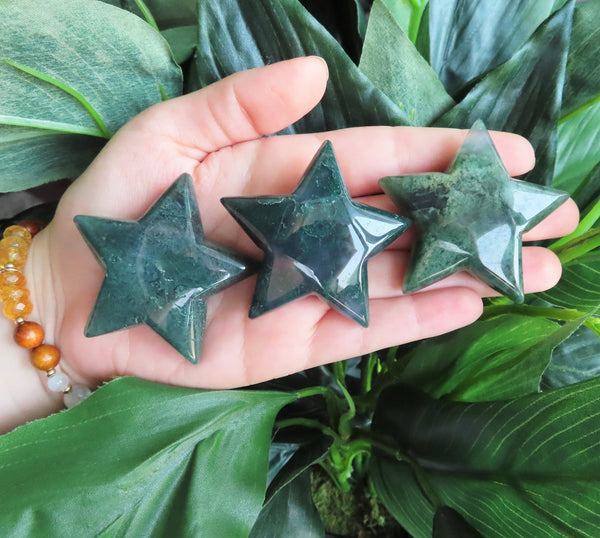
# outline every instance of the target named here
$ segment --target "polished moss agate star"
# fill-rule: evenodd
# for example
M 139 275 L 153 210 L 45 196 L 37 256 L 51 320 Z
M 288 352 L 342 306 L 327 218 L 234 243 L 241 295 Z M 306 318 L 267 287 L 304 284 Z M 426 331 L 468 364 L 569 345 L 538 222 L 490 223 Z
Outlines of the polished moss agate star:
M 199 361 L 206 321 L 206 298 L 248 276 L 251 272 L 247 261 L 230 251 L 205 241 L 191 176 L 184 174 L 166 191 L 138 222 L 112 220 L 90 216 L 75 216 L 75 222 L 85 240 L 104 269 L 106 274 L 85 330 L 86 336 L 95 336 L 143 323 L 147 324 L 192 363 Z
M 403 286 L 404 293 L 413 292 L 461 270 L 466 270 L 516 302 L 522 302 L 524 298 L 521 255 L 521 235 L 540 222 L 568 198 L 567 193 L 510 178 L 483 123 L 478 120 L 471 129 L 446 173 L 432 173 L 408 176 L 387 177 L 380 180 L 381 187 L 404 212 L 415 221 L 418 237 L 412 252 Z
M 342 313 L 364 326 L 368 326 L 368 302 L 367 261 L 405 231 L 408 225 L 408 219 L 352 201 L 342 178 L 330 142 L 325 142 L 309 166 L 296 190 L 289 196 L 279 197 L 268 196 L 252 198 L 225 198 L 221 201 L 255 243 L 265 252 L 265 261 L 259 273 L 249 315 L 253 318 L 296 299 L 311 294 L 317 294 Z

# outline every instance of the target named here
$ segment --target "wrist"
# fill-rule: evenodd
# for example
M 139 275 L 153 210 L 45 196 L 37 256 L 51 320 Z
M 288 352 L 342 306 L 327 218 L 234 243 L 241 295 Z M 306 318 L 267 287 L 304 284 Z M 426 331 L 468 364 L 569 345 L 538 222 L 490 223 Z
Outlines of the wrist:
M 3 351 L 0 355 L 3 374 L 0 378 L 0 433 L 5 433 L 26 422 L 46 416 L 59 410 L 62 406 L 61 395 L 50 392 L 45 385 L 45 377 L 43 373 L 35 369 L 31 363 L 29 350 L 19 347 L 14 340 L 14 334 L 17 324 L 2 315 L 0 319 L 0 346 Z
M 5 432 L 28 421 L 46 416 L 64 407 L 64 403 L 72 403 L 88 389 L 77 385 L 74 393 L 68 376 L 61 372 L 63 364 L 59 368 L 60 350 L 54 346 L 58 323 L 56 317 L 58 309 L 54 300 L 52 272 L 49 261 L 47 240 L 48 234 L 42 233 L 33 240 L 25 254 L 27 262 L 23 268 L 21 261 L 14 269 L 8 269 L 9 265 L 5 266 L 2 274 L 14 284 L 4 283 L 3 307 L 10 306 L 0 319 L 0 338 L 6 351 L 2 358 L 5 375 L 0 381 L 0 425 L 0 432 Z M 21 303 L 21 307 L 9 304 L 12 299 L 20 296 L 24 299 L 14 299 Z M 17 328 L 22 337 L 15 337 Z

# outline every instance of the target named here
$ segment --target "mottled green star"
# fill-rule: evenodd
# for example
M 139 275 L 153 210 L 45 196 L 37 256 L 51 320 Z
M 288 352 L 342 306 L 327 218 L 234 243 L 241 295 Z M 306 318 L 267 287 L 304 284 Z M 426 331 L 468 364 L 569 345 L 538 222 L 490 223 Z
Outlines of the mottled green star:
M 368 303 L 367 260 L 383 249 L 408 227 L 408 219 L 352 201 L 342 178 L 330 142 L 325 142 L 311 163 L 293 194 L 285 197 L 223 198 L 223 204 L 265 254 L 264 263 L 259 273 L 249 316 L 253 318 L 307 294 L 318 294 L 339 311 L 364 326 L 368 326 Z
M 478 120 L 471 129 L 446 173 L 432 173 L 408 176 L 387 177 L 380 180 L 381 187 L 403 211 L 414 220 L 419 235 L 412 252 L 403 287 L 405 293 L 413 292 L 461 270 L 466 270 L 516 302 L 524 301 L 521 255 L 521 235 L 540 222 L 568 198 L 567 193 L 510 178 L 483 123 Z
M 248 276 L 250 272 L 247 261 L 223 248 L 205 241 L 191 176 L 184 174 L 166 191 L 138 222 L 112 220 L 90 216 L 75 216 L 75 223 L 106 273 L 85 331 L 86 336 L 95 336 L 143 323 L 147 324 L 192 363 L 196 363 L 200 356 L 206 319 L 206 298 Z

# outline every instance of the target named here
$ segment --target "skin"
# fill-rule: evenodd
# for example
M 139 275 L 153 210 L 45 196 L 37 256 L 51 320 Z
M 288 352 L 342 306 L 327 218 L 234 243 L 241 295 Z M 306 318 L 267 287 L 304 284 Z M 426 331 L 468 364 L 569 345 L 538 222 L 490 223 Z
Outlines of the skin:
M 326 88 L 327 66 L 320 58 L 310 56 L 236 74 L 204 89 L 151 107 L 125 125 L 61 199 L 55 218 L 33 241 L 26 272 L 34 308 L 31 320 L 39 321 L 46 330 L 46 340 L 62 349 L 61 367 L 73 380 L 93 387 L 116 376 L 130 375 L 171 384 L 209 388 L 240 387 L 386 347 L 438 335 L 474 322 L 482 312 L 481 298 L 495 293 L 467 274 L 456 274 L 414 295 L 402 296 L 401 284 L 414 234 L 411 230 L 369 262 L 371 325 L 365 329 L 338 313 L 316 297 L 306 297 L 251 321 L 247 315 L 256 277 L 250 278 L 210 298 L 203 353 L 199 365 L 190 364 L 149 328 L 140 326 L 93 338 L 85 338 L 83 332 L 104 274 L 72 222 L 77 213 L 125 220 L 137 220 L 182 172 L 192 174 L 207 238 L 259 258 L 260 252 L 219 202 L 221 197 L 290 194 L 324 139 L 331 140 L 351 195 L 358 201 L 395 212 L 392 202 L 382 195 L 376 181 L 383 176 L 446 170 L 467 131 L 425 128 L 364 127 L 325 133 L 264 138 L 299 119 L 317 104 Z M 3 318 L 0 322 L 4 375 L 0 379 L 0 432 L 59 409 L 61 397 L 46 390 L 44 377 L 27 361 L 28 353 L 12 342 L 13 325 Z M 542 247 L 523 248 L 525 291 L 534 292 L 551 288 L 560 279 L 561 267 L 555 255 Z M 511 176 L 526 173 L 535 164 L 532 148 L 522 137 L 504 133 L 492 133 L 493 140 Z M 571 199 L 525 236 L 528 241 L 562 236 L 574 230 L 579 214 Z

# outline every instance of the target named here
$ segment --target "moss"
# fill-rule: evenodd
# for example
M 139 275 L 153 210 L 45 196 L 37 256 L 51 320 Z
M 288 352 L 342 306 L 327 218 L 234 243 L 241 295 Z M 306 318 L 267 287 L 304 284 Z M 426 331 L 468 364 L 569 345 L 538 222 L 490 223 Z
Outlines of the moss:
M 336 535 L 351 538 L 406 538 L 410 536 L 389 513 L 376 497 L 371 494 L 367 485 L 364 481 L 353 483 L 350 492 L 341 492 L 321 468 L 314 468 L 311 473 L 311 488 L 314 502 L 320 514 L 327 532 Z

